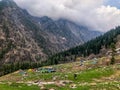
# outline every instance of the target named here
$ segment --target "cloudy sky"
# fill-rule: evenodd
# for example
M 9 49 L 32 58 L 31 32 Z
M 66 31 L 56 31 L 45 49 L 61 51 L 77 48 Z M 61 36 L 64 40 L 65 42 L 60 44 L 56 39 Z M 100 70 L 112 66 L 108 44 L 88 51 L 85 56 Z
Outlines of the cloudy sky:
M 81 25 L 85 25 L 94 29 L 95 30 L 104 31 L 104 32 L 109 30 L 115 27 L 116 26 L 120 25 L 120 0 L 14 0 L 21 8 L 25 9 L 32 15 L 40 17 L 44 16 L 48 16 L 55 20 L 62 18 L 70 20 L 76 23 Z

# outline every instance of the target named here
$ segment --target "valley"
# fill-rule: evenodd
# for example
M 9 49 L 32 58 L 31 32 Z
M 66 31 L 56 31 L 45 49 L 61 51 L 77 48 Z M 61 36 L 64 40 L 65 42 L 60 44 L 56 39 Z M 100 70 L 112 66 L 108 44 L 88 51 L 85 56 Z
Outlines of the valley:
M 103 58 L 98 58 L 96 63 L 93 62 L 95 62 L 94 58 L 93 60 L 88 60 L 84 61 L 82 65 L 80 61 L 64 64 L 55 65 L 49 66 L 44 66 L 43 68 L 55 68 L 56 72 L 44 73 L 46 72 L 40 72 L 40 69 L 37 69 L 19 70 L 13 73 L 0 77 L 0 89 L 3 90 L 34 90 L 32 89 L 41 90 L 119 90 L 120 88 L 120 64 L 118 63 L 117 63 L 113 65 L 108 65 L 106 64 L 107 58 L 105 57 L 101 57 Z M 120 56 L 116 56 L 117 59 L 120 63 Z M 77 75 L 75 79 L 74 74 L 76 74 Z M 22 73 L 20 72 L 24 72 L 27 74 Z M 39 67 L 41 68 L 43 67 Z
M 0 0 L 0 90 L 120 90 L 120 26 L 118 25 L 119 21 L 117 22 L 118 19 L 115 19 L 118 24 L 114 24 L 114 19 L 111 24 L 111 22 L 107 23 L 109 20 L 113 19 L 114 14 L 120 14 L 116 7 L 111 9 L 113 11 L 117 10 L 117 13 L 112 14 L 113 16 L 107 18 L 107 22 L 101 22 L 101 21 L 106 20 L 106 16 L 111 14 L 109 5 L 103 18 L 100 18 L 104 10 L 101 10 L 98 12 L 96 12 L 100 8 L 96 8 L 92 13 L 90 9 L 87 13 L 86 5 L 84 8 L 80 5 L 73 7 L 72 5 L 74 1 L 73 0 L 69 1 L 63 2 L 65 0 L 58 1 L 54 8 L 55 1 L 54 2 L 45 0 L 45 2 L 43 0 L 43 7 L 45 3 L 54 4 L 48 9 L 46 5 L 44 8 L 49 10 L 45 11 L 41 8 L 43 11 L 39 12 L 38 8 L 36 15 L 33 15 L 32 12 L 33 7 L 31 6 L 30 10 L 28 10 L 29 6 L 32 0 L 30 0 L 29 4 L 26 4 L 24 8 L 18 5 L 22 1 L 23 7 L 25 2 L 23 0 L 18 1 L 14 0 Z M 57 15 L 51 15 L 49 11 L 51 9 L 55 13 L 59 12 Z M 61 15 L 60 12 L 62 9 L 65 13 L 70 13 L 66 15 Z M 80 11 L 81 6 L 83 9 L 81 15 L 76 11 Z M 40 4 L 33 8 L 40 7 L 42 2 L 36 1 Z M 95 11 L 98 15 L 96 17 L 92 15 Z M 59 7 L 57 11 L 55 7 L 59 6 L 59 3 L 61 3 Z M 83 15 L 85 10 L 85 16 Z M 104 8 L 102 4 L 102 9 Z M 96 22 L 94 21 L 96 18 Z M 112 28 L 108 30 L 108 28 Z M 61 4 L 64 3 L 65 5 Z M 80 15 L 73 15 L 78 14 Z

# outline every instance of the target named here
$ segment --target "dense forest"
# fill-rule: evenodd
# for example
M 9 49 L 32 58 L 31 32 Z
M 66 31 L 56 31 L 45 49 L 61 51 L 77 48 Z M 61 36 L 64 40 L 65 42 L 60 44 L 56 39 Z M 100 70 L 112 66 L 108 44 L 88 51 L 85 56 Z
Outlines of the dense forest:
M 24 62 L 10 63 L 1 65 L 0 70 L 0 76 L 2 76 L 10 73 L 18 70 L 21 69 L 23 70 L 31 68 L 36 68 L 40 67 L 45 66 L 47 65 L 46 61 L 41 62 L 43 63 L 39 62 L 34 63 L 36 62 Z
M 96 55 L 100 53 L 100 51 L 102 48 L 103 47 L 107 49 L 111 47 L 109 46 L 113 43 L 116 43 L 117 41 L 116 37 L 117 39 L 117 37 L 120 33 L 120 26 L 118 27 L 117 27 L 114 29 L 113 29 L 106 33 L 94 39 L 89 41 L 82 45 L 78 46 L 74 48 L 72 48 L 68 50 L 57 54 L 49 58 L 48 63 L 51 64 L 66 63 L 64 62 L 74 61 L 76 58 L 77 57 L 81 56 L 84 57 L 91 55 L 89 54 L 94 54 Z

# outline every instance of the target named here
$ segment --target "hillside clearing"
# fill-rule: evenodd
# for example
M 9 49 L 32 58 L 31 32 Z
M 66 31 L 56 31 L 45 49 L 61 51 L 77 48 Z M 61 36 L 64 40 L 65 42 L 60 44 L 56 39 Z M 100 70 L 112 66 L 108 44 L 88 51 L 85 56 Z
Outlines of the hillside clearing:
M 19 71 L 13 72 L 15 73 L 10 74 L 0 77 L 0 88 L 4 88 L 0 90 L 33 90 L 34 87 L 35 89 L 36 90 L 45 90 L 43 89 L 51 90 L 49 89 L 58 90 L 95 90 L 119 90 L 120 88 L 120 66 L 119 64 L 107 66 L 95 67 L 91 66 L 87 67 L 85 65 L 88 65 L 89 62 L 86 61 L 85 64 L 84 66 L 80 66 L 80 63 L 78 62 L 69 63 L 65 64 L 61 64 L 57 65 L 49 66 L 44 67 L 44 68 L 48 67 L 52 67 L 56 69 L 56 72 L 50 73 L 43 73 L 34 71 L 24 70 L 27 74 L 26 76 L 20 74 Z M 77 77 L 75 79 L 74 76 L 75 72 L 77 75 Z

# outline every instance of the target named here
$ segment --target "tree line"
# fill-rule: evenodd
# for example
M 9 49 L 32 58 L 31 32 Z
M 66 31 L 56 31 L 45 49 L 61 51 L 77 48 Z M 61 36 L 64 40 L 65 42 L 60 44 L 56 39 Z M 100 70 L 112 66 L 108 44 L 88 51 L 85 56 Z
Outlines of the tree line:
M 25 70 L 25 69 L 29 69 L 32 68 L 30 69 L 41 67 L 47 65 L 46 62 L 46 61 L 41 62 L 43 63 L 39 62 L 24 62 L 10 63 L 1 65 L 0 70 L 0 76 L 2 76 L 10 73 L 16 71 L 20 69 Z

